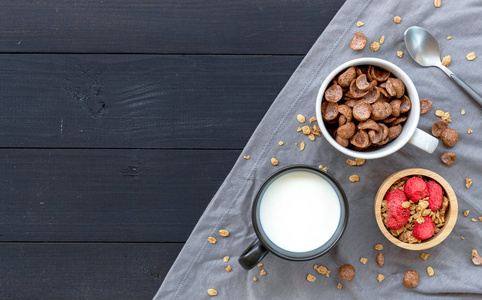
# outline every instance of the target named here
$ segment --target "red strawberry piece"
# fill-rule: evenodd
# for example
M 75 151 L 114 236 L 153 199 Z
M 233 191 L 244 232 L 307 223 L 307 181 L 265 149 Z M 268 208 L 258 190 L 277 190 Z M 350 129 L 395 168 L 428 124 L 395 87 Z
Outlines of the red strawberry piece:
M 428 190 L 429 194 L 429 198 L 428 200 L 429 204 L 428 208 L 435 212 L 440 209 L 442 204 L 443 198 L 443 192 L 441 187 L 438 183 L 433 180 L 429 180 L 427 183 Z
M 403 227 L 407 222 L 409 218 L 410 214 L 409 208 L 403 208 L 401 203 L 408 201 L 404 193 L 401 189 L 398 189 L 390 191 L 386 194 L 388 218 L 387 219 L 387 225 L 390 229 L 397 230 Z
M 413 235 L 416 239 L 420 240 L 424 240 L 429 238 L 433 236 L 434 234 L 435 225 L 432 220 L 431 217 L 427 216 L 423 217 L 425 221 L 424 223 L 420 224 L 416 222 L 413 229 Z
M 427 185 L 421 178 L 417 177 L 413 177 L 406 181 L 406 182 L 404 186 L 404 191 L 408 198 L 414 202 L 417 202 L 422 199 L 428 196 L 429 196 Z

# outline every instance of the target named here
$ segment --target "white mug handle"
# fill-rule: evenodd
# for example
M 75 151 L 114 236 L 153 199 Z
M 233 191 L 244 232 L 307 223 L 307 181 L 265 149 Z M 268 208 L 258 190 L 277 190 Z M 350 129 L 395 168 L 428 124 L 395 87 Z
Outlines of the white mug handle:
M 437 148 L 439 141 L 438 139 L 427 133 L 417 128 L 409 141 L 411 144 L 429 153 L 433 153 L 436 148 Z

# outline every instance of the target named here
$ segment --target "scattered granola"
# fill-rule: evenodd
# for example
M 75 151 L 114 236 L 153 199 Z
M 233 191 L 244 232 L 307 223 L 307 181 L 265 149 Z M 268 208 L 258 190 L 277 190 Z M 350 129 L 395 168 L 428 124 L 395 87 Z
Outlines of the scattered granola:
M 364 164 L 365 163 L 365 159 L 355 158 L 355 160 L 348 159 L 347 158 L 346 163 L 352 166 L 360 166 Z
M 376 41 L 375 41 L 370 45 L 370 49 L 375 52 L 379 50 L 380 46 L 380 43 Z
M 253 281 L 258 281 L 258 279 L 255 275 L 253 278 Z
M 380 38 L 379 43 L 381 45 L 384 43 L 385 39 L 385 35 L 384 35 Z
M 465 239 L 462 235 L 461 238 L 462 240 L 466 240 Z
M 337 286 L 338 289 L 342 289 L 342 284 L 340 283 L 338 283 Z
M 207 290 L 208 295 L 212 296 L 216 296 L 218 294 L 217 290 L 213 289 L 208 289 L 208 292 Z
M 277 166 L 279 162 L 278 161 L 276 158 L 271 158 L 271 161 L 272 165 Z
M 412 270 L 408 270 L 405 274 L 403 280 L 403 284 L 408 288 L 414 288 L 418 285 L 419 281 L 419 275 L 416 271 Z
M 303 115 L 299 114 L 298 113 L 297 118 L 298 122 L 303 123 L 305 123 L 305 117 Z
M 465 210 L 463 214 L 466 218 L 467 215 L 468 217 L 468 215 L 470 211 L 471 210 L 467 210 L 466 211 Z
M 300 151 L 303 151 L 305 147 L 305 143 L 303 142 L 301 142 L 300 145 Z
M 375 250 L 380 251 L 384 249 L 382 248 L 384 248 L 382 244 L 376 244 L 374 248 Z
M 384 263 L 384 256 L 382 252 L 381 252 L 377 255 L 376 260 L 376 261 L 379 267 L 383 267 Z
M 385 278 L 385 276 L 381 274 L 378 274 L 377 278 L 378 282 L 382 282 Z
M 229 261 L 230 257 L 229 256 L 225 256 L 223 259 L 223 262 L 227 263 Z
M 443 57 L 442 61 L 442 65 L 443 65 L 447 67 L 450 65 L 451 61 L 451 56 L 449 55 L 444 57 Z
M 473 132 L 473 130 L 472 129 L 468 129 L 467 133 L 468 131 L 468 134 L 472 134 Z
M 324 166 L 320 164 L 319 166 L 319 170 L 320 169 L 326 172 L 327 172 L 328 168 L 327 170 L 327 167 L 324 167 Z
M 449 36 L 448 35 L 447 40 L 451 40 L 452 38 L 453 37 Z
M 467 60 L 472 61 L 476 58 L 476 54 L 473 52 L 469 53 L 467 56 Z
M 441 118 L 441 119 L 446 121 L 450 123 L 451 122 L 453 121 L 450 118 L 450 113 L 448 112 L 444 112 L 441 110 L 436 110 L 435 113 L 435 115 Z
M 314 264 L 314 269 L 319 273 L 326 276 L 327 277 L 329 277 L 331 271 L 325 267 L 320 265 L 321 266 L 315 265 Z
M 260 263 L 256 266 L 261 267 L 263 266 L 263 263 Z
M 209 243 L 214 244 L 217 242 L 215 238 L 213 237 L 208 237 L 208 239 L 207 239 Z
M 299 127 L 297 128 L 297 132 L 299 132 L 303 130 L 301 129 L 303 128 Z
M 284 145 L 284 142 L 283 141 L 279 141 L 278 145 L 279 143 L 279 147 L 280 146 Z
M 440 8 L 441 6 L 441 0 L 434 0 L 434 5 L 436 8 Z
M 310 274 L 308 274 L 306 278 L 308 280 L 306 281 L 313 282 L 317 279 L 316 278 L 314 275 Z
M 482 216 L 480 216 L 479 219 L 480 222 L 482 222 Z
M 422 260 L 427 260 L 430 254 L 426 253 L 422 253 L 420 257 Z
M 362 258 L 364 257 L 360 258 L 360 262 L 363 264 L 366 264 L 367 262 L 367 258 Z
M 222 237 L 226 237 L 229 236 L 229 231 L 222 229 L 220 231 L 219 229 L 219 233 Z
M 472 254 L 471 255 L 473 264 L 476 265 L 482 265 L 482 257 L 480 257 L 476 250 L 472 250 Z
M 464 109 L 461 110 L 461 115 L 465 115 L 465 113 L 466 113 Z
M 393 19 L 395 23 L 399 24 L 401 21 L 401 17 L 397 16 L 396 15 Z
M 313 122 L 317 121 L 317 118 L 316 117 L 312 117 L 311 119 L 310 117 L 309 123 L 311 124 Z
M 477 222 L 478 221 L 474 218 L 471 218 L 472 223 L 473 222 Z
M 427 272 L 430 277 L 434 276 L 434 271 L 432 267 L 430 266 L 427 267 Z
M 263 268 L 260 272 L 260 275 L 263 276 L 267 274 L 267 273 Z
M 397 56 L 401 58 L 403 57 L 403 52 L 401 51 L 397 51 Z
M 314 134 L 310 133 L 308 136 L 308 137 L 311 141 L 315 141 L 315 137 Z
M 225 269 L 227 272 L 231 272 L 232 268 L 229 264 Z
M 247 160 L 251 159 L 250 158 L 250 155 L 245 156 L 243 158 Z
M 358 27 L 361 27 L 365 24 L 363 22 L 359 21 L 356 23 L 357 28 Z
M 468 178 L 465 178 L 465 185 L 467 189 L 471 187 L 470 186 L 472 185 L 472 179 Z
M 349 178 L 350 181 L 353 182 L 358 182 L 360 179 L 358 175 L 351 175 Z
M 354 279 L 356 274 L 355 270 L 353 266 L 349 264 L 345 264 L 340 267 L 338 271 L 339 276 L 350 282 Z

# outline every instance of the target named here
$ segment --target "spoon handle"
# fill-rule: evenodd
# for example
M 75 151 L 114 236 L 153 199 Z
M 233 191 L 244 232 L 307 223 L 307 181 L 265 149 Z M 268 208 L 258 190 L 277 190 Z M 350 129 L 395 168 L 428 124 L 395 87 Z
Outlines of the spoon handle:
M 455 83 L 456 82 L 459 86 L 459 87 L 465 91 L 480 108 L 482 108 L 482 96 L 481 96 L 473 89 L 468 85 L 461 79 L 453 73 L 449 75 Z

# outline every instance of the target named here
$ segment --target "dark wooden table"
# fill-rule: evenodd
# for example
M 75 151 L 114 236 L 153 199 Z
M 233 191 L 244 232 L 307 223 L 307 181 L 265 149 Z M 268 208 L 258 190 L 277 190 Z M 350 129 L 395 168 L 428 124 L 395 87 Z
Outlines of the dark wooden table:
M 342 4 L 343 0 L 317 1 L 245 0 L 241 1 L 145 0 L 118 1 L 67 0 L 37 1 L 18 0 L 0 2 L 0 106 L 0 188 L 0 299 L 148 299 L 153 297 L 203 211 L 226 176 L 258 123 L 301 60 Z

